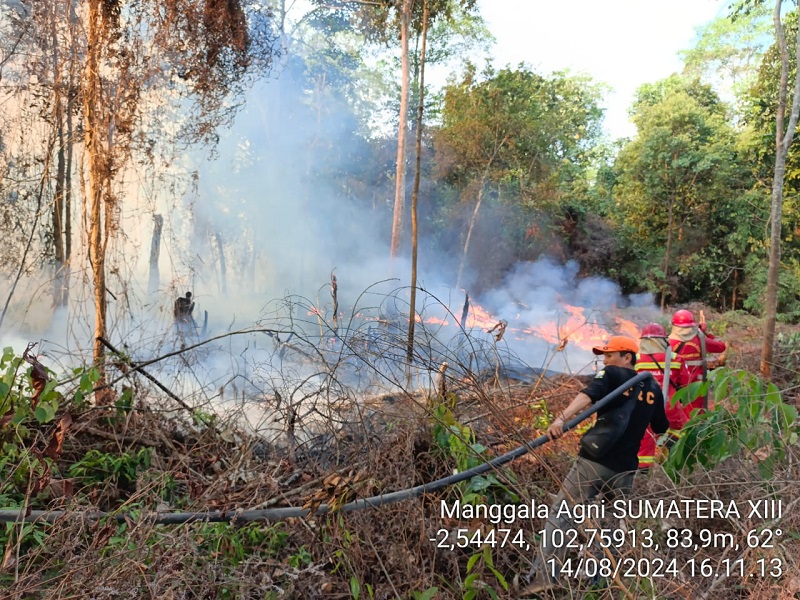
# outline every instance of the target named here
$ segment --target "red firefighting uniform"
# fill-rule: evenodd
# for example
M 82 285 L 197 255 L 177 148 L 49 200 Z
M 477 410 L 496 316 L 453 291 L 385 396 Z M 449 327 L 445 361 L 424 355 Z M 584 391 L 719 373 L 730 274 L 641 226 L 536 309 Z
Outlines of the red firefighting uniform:
M 684 407 L 679 403 L 675 406 L 671 406 L 671 399 L 675 392 L 690 382 L 690 373 L 680 356 L 670 356 L 670 379 L 668 387 L 665 410 L 669 425 L 668 434 L 676 441 L 680 436 L 680 431 L 688 419 L 688 414 Z M 652 354 L 638 354 L 635 366 L 637 372 L 651 372 L 658 385 L 663 388 L 664 370 L 666 358 L 665 353 L 656 353 Z M 649 426 L 641 442 L 638 455 L 640 469 L 651 467 L 655 461 L 656 443 L 657 437 Z
M 670 337 L 669 342 L 674 353 L 682 358 L 689 371 L 690 377 L 689 382 L 702 381 L 703 370 L 702 363 L 701 343 L 698 335 L 696 335 L 688 341 L 684 342 Z M 705 342 L 706 354 L 717 354 L 722 353 L 726 350 L 726 346 L 725 342 L 716 339 L 709 333 L 705 333 L 706 338 Z M 699 394 L 694 398 L 687 401 L 686 407 L 688 414 L 695 408 L 703 409 L 703 395 Z

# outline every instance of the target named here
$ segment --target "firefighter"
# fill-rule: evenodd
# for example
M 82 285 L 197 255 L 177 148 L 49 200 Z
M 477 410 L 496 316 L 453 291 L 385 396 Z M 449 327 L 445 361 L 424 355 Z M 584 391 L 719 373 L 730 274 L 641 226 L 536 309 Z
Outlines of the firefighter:
M 191 331 L 195 329 L 196 325 L 192 314 L 195 304 L 192 300 L 192 295 L 191 291 L 187 291 L 184 297 L 179 297 L 175 300 L 173 313 L 176 327 L 179 331 Z
M 647 371 L 652 373 L 654 378 L 664 393 L 665 411 L 669 424 L 667 445 L 671 446 L 679 439 L 681 430 L 688 419 L 688 413 L 681 404 L 672 406 L 671 400 L 677 389 L 684 387 L 690 382 L 690 374 L 682 358 L 667 351 L 670 347 L 666 330 L 661 324 L 651 323 L 643 328 L 640 335 L 639 352 L 635 366 L 637 372 Z M 654 464 L 656 456 L 657 438 L 649 425 L 638 449 L 639 470 L 649 469 Z M 666 387 L 664 384 L 667 371 L 669 374 Z
M 650 377 L 631 390 L 627 390 L 612 403 L 600 409 L 595 426 L 583 435 L 589 436 L 601 417 L 613 414 L 630 401 L 632 410 L 621 434 L 598 456 L 593 456 L 582 446 L 574 464 L 561 485 L 561 490 L 551 506 L 542 535 L 540 552 L 527 576 L 528 586 L 520 592 L 526 594 L 540 593 L 564 584 L 569 578 L 559 579 L 561 566 L 569 548 L 560 542 L 563 536 L 553 535 L 556 530 L 565 531 L 576 527 L 568 511 L 564 514 L 559 509 L 565 501 L 571 506 L 588 503 L 598 496 L 608 499 L 617 494 L 625 498 L 630 492 L 636 471 L 637 459 L 636 453 L 648 425 L 652 425 L 654 432 L 665 433 L 670 425 L 665 414 L 661 389 Z M 547 431 L 549 439 L 559 439 L 564 433 L 565 423 L 586 408 L 636 376 L 635 365 L 638 346 L 635 339 L 617 335 L 592 350 L 595 355 L 604 356 L 604 367 L 587 387 L 576 395 L 571 402 L 553 421 Z
M 671 321 L 672 327 L 669 337 L 670 345 L 674 354 L 682 357 L 690 373 L 690 382 L 705 381 L 708 369 L 708 354 L 723 354 L 727 347 L 725 343 L 707 332 L 704 317 L 698 323 L 693 315 L 689 310 L 681 309 L 674 313 Z M 705 410 L 707 402 L 707 394 L 698 393 L 696 397 L 686 400 L 686 411 L 690 412 L 695 409 Z

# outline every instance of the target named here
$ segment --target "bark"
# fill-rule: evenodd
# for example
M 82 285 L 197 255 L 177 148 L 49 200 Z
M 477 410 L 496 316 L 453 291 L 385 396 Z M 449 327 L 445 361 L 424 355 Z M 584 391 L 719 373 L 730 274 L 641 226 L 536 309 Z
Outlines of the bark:
M 409 74 L 409 42 L 408 38 L 411 18 L 411 0 L 403 0 L 400 18 L 401 60 L 401 92 L 399 118 L 396 175 L 396 185 L 393 214 L 390 256 L 395 259 L 399 251 L 405 201 L 405 140 L 407 125 Z
M 226 262 L 223 243 L 221 234 L 217 232 L 214 235 L 218 253 L 220 268 L 220 285 L 222 294 L 227 294 L 227 273 Z
M 419 66 L 419 100 L 417 114 L 415 160 L 415 175 L 411 206 L 412 244 L 411 269 L 411 289 L 409 327 L 407 350 L 407 360 L 410 364 L 413 359 L 413 349 L 415 329 L 417 274 L 418 242 L 418 228 L 417 211 L 421 172 L 421 147 L 424 107 L 424 74 L 428 17 L 428 0 L 423 0 L 423 17 Z
M 163 216 L 159 214 L 154 214 L 154 227 L 151 241 L 151 245 L 149 265 L 149 275 L 148 290 L 150 294 L 154 293 L 158 290 L 160 283 L 159 269 L 158 262 L 159 262 L 161 238 L 163 226 Z
M 772 186 L 770 219 L 771 223 L 770 236 L 769 261 L 765 302 L 765 319 L 760 369 L 762 375 L 766 378 L 770 377 L 773 364 L 774 341 L 778 301 L 778 287 L 780 270 L 781 250 L 780 246 L 781 236 L 783 192 L 787 153 L 793 140 L 800 110 L 800 72 L 795 71 L 794 91 L 790 116 L 788 125 L 784 126 L 787 105 L 789 66 L 788 46 L 780 16 L 782 0 L 776 0 L 773 16 L 777 43 L 780 51 L 781 69 L 776 117 L 776 147 L 774 174 Z M 798 29 L 796 44 L 797 65 L 800 65 L 800 29 Z M 800 15 L 800 5 L 798 5 L 798 15 Z
M 71 160 L 71 113 L 71 76 L 64 82 L 61 77 L 62 61 L 59 51 L 58 26 L 58 17 L 55 4 L 50 25 L 52 52 L 52 63 L 54 78 L 53 86 L 54 120 L 56 131 L 56 167 L 55 190 L 52 208 L 52 224 L 55 271 L 53 294 L 54 306 L 59 307 L 66 306 L 68 299 L 68 264 L 70 249 L 70 224 L 69 195 Z
M 88 208 L 89 212 L 88 227 L 88 251 L 93 281 L 95 318 L 93 359 L 100 374 L 97 387 L 102 389 L 105 385 L 105 353 L 102 341 L 106 336 L 106 317 L 107 311 L 105 265 L 106 253 L 104 213 L 103 207 L 108 175 L 106 153 L 100 137 L 104 131 L 99 66 L 99 60 L 102 47 L 102 33 L 103 23 L 100 0 L 89 0 L 88 19 L 88 42 L 84 75 L 83 113 L 84 117 L 84 142 L 87 155 L 89 177 Z M 97 404 L 109 404 L 113 398 L 110 390 L 104 389 L 96 394 Z

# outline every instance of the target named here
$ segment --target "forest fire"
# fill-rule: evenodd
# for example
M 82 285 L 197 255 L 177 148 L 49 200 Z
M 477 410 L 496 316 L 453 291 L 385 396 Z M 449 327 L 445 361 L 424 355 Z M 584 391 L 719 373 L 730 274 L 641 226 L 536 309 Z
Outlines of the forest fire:
M 571 343 L 584 350 L 589 350 L 601 341 L 615 334 L 622 334 L 638 339 L 639 328 L 635 323 L 618 316 L 602 316 L 606 322 L 601 325 L 590 309 L 562 303 L 559 312 L 550 320 L 534 325 L 522 322 L 520 314 L 516 315 L 517 326 L 508 327 L 509 331 L 517 334 L 515 339 L 524 340 L 526 335 L 532 335 L 563 348 L 566 343 Z M 464 326 L 467 330 L 475 328 L 490 332 L 496 328 L 501 319 L 492 315 L 489 311 L 474 302 L 470 307 Z M 418 316 L 417 321 L 432 325 L 447 326 L 451 324 L 450 320 L 436 317 L 431 317 L 423 319 Z
M 620 317 L 613 317 L 614 325 L 614 331 L 610 331 L 599 324 L 596 320 L 586 316 L 583 308 L 564 304 L 563 308 L 566 313 L 566 318 L 559 317 L 556 321 L 548 322 L 542 325 L 528 327 L 523 331 L 536 335 L 549 342 L 561 345 L 570 342 L 583 349 L 589 350 L 597 345 L 599 341 L 607 338 L 614 334 L 622 334 L 638 339 L 639 328 L 636 324 Z

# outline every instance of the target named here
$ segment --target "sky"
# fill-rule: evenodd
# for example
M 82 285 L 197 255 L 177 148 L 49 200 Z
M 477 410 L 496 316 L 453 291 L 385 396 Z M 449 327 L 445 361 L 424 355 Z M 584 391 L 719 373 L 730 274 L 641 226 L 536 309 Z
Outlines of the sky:
M 682 68 L 678 52 L 691 47 L 696 35 L 696 30 L 727 11 L 728 0 L 572 0 L 568 2 L 549 0 L 477 0 L 481 13 L 496 40 L 492 53 L 494 66 L 517 65 L 522 61 L 541 74 L 567 69 L 573 73 L 584 73 L 612 88 L 605 96 L 606 115 L 604 129 L 613 138 L 633 136 L 636 127 L 628 120 L 627 111 L 638 85 L 659 80 Z

